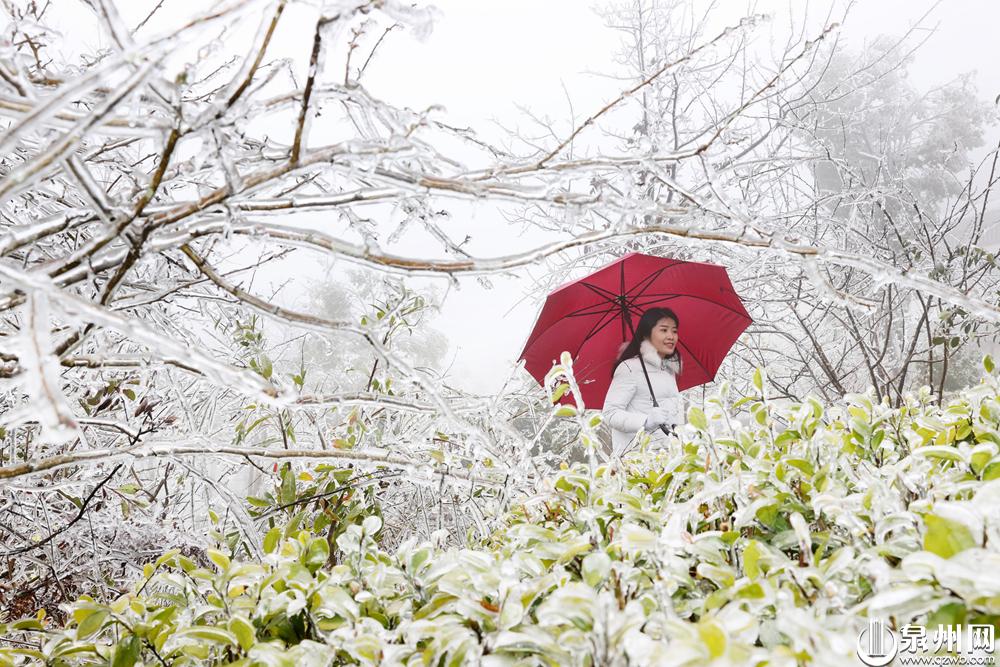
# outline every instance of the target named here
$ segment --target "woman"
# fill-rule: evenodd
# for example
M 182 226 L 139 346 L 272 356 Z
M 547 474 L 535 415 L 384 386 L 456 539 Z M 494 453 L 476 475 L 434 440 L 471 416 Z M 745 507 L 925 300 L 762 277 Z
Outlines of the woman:
M 633 340 L 622 350 L 615 364 L 612 381 L 606 396 L 603 410 L 604 418 L 611 429 L 613 453 L 617 455 L 623 454 L 638 431 L 642 430 L 663 437 L 661 426 L 669 430 L 674 426 L 683 422 L 682 400 L 675 381 L 682 368 L 680 353 L 677 348 L 679 319 L 674 312 L 666 308 L 652 308 L 644 312 L 638 323 Z M 650 384 L 658 406 L 654 406 L 649 389 Z M 645 364 L 649 385 L 641 365 Z

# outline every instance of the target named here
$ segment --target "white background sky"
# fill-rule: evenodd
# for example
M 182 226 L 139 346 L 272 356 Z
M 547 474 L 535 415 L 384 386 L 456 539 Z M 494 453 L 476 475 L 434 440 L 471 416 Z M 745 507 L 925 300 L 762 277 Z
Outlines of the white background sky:
M 449 120 L 490 132 L 492 119 L 501 119 L 506 126 L 528 125 L 516 105 L 528 106 L 536 115 L 565 120 L 569 115 L 566 88 L 577 116 L 584 118 L 618 94 L 623 84 L 591 73 L 612 71 L 618 36 L 603 25 L 601 18 L 580 0 L 440 0 L 434 3 L 441 12 L 431 37 L 422 43 L 405 34 L 393 35 L 366 74 L 365 84 L 377 95 L 400 105 L 421 109 L 433 103 L 445 106 Z M 924 91 L 973 70 L 983 99 L 993 100 L 1000 91 L 1000 69 L 996 64 L 996 26 L 1000 24 L 1000 3 L 996 0 L 861 0 L 851 11 L 841 33 L 846 45 L 856 47 L 881 34 L 901 35 L 926 15 L 919 30 L 928 37 L 910 70 L 913 83 Z M 436 324 L 450 339 L 450 373 L 454 384 L 470 390 L 488 391 L 497 387 L 509 372 L 534 321 L 541 301 L 521 298 L 533 283 L 527 272 L 522 279 L 496 279 L 494 290 L 485 290 L 472 279 L 461 279 L 461 290 L 451 290 Z M 773 13 L 776 27 L 787 23 L 789 8 L 800 16 L 806 9 L 814 20 L 822 21 L 830 3 L 793 0 L 748 3 L 737 0 L 721 0 L 718 7 L 735 22 L 748 10 Z M 471 234 L 496 221 L 480 219 L 455 223 L 472 225 Z M 493 247 L 496 254 L 515 249 L 518 239 L 511 239 L 511 248 Z

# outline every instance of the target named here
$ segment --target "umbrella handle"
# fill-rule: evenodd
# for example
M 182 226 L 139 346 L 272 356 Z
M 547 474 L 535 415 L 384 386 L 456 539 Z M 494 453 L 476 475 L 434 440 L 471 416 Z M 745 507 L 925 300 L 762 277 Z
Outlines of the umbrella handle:
M 640 354 L 640 362 L 650 395 L 654 407 L 659 407 L 658 403 L 654 394 L 644 359 L 642 359 Z M 664 434 L 669 436 L 673 431 L 673 427 L 672 425 L 669 431 L 665 425 L 661 425 L 659 427 Z

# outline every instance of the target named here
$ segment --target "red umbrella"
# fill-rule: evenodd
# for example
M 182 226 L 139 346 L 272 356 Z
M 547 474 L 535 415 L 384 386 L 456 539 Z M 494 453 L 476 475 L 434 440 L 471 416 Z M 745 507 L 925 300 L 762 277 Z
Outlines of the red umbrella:
M 529 372 L 541 382 L 563 351 L 569 351 L 574 359 L 574 372 L 587 408 L 602 408 L 611 379 L 612 369 L 621 344 L 631 340 L 636 323 L 647 308 L 666 307 L 674 311 L 680 320 L 678 345 L 683 359 L 683 372 L 677 377 L 678 390 L 684 390 L 713 380 L 724 357 L 752 320 L 735 291 L 724 266 L 630 253 L 582 279 L 563 285 L 549 295 L 520 356 Z M 562 402 L 573 402 L 572 396 L 564 395 Z

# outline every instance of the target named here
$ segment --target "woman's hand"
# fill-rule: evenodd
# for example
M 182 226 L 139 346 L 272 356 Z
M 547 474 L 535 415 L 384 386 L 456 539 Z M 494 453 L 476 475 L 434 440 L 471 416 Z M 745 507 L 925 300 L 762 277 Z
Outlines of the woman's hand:
M 664 407 L 654 407 L 648 412 L 644 428 L 648 432 L 662 425 L 671 425 L 672 412 Z

